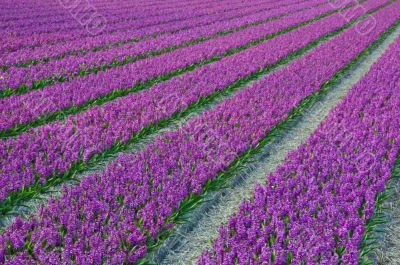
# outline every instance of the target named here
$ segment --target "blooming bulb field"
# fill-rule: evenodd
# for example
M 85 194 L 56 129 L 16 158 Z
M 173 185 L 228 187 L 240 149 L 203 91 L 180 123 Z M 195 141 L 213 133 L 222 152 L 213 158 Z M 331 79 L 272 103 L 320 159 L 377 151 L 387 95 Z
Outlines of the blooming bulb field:
M 226 185 L 279 132 L 284 132 L 315 103 L 340 85 L 340 79 L 349 77 L 362 60 L 381 48 L 400 26 L 400 1 L 366 0 L 360 2 L 311 0 L 259 1 L 216 0 L 114 1 L 92 0 L 74 8 L 62 2 L 6 0 L 0 12 L 0 31 L 4 37 L 0 47 L 0 264 L 152 264 L 160 246 L 168 243 L 179 227 L 191 221 L 193 211 L 209 202 L 206 198 L 209 193 L 230 192 Z M 397 37 L 372 65 L 300 147 L 290 152 L 283 163 L 255 188 L 253 198 L 238 205 L 236 212 L 220 229 L 211 242 L 192 263 L 201 264 L 358 264 L 365 249 L 363 243 L 369 220 L 374 217 L 376 198 L 392 175 L 400 147 L 400 65 L 400 37 Z

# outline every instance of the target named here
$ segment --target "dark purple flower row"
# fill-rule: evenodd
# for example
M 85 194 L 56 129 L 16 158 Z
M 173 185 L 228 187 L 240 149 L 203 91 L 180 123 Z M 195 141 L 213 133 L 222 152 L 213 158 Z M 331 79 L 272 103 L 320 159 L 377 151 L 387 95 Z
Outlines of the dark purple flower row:
M 258 11 L 262 11 L 264 6 L 267 9 L 274 5 L 266 3 L 259 6 L 243 9 L 227 11 L 219 17 L 215 15 L 211 15 L 213 19 L 205 17 L 168 23 L 160 25 L 156 25 L 140 29 L 133 28 L 126 32 L 125 31 L 112 34 L 101 35 L 90 38 L 81 38 L 65 43 L 59 43 L 30 47 L 13 52 L 5 54 L 0 58 L 1 65 L 8 65 L 18 63 L 24 63 L 30 59 L 39 60 L 44 58 L 57 56 L 67 54 L 73 52 L 78 52 L 83 49 L 89 51 L 96 47 L 103 47 L 112 46 L 117 42 L 146 37 L 151 38 L 152 36 L 167 33 L 172 33 L 181 30 L 189 29 L 193 27 L 207 25 L 211 24 L 215 22 L 233 19 L 242 14 L 251 14 Z M 285 0 L 290 2 L 295 0 Z
M 180 129 L 166 134 L 158 138 L 144 150 L 134 154 L 122 155 L 101 174 L 86 176 L 78 186 L 64 188 L 61 198 L 49 202 L 48 206 L 41 208 L 37 217 L 27 220 L 18 219 L 0 235 L 0 259 L 7 264 L 17 264 L 35 262 L 50 264 L 88 264 L 100 264 L 105 261 L 109 264 L 134 263 L 147 253 L 146 239 L 173 227 L 169 217 L 184 198 L 193 193 L 200 193 L 204 184 L 215 177 L 218 172 L 228 166 L 231 161 L 250 147 L 255 146 L 273 126 L 287 117 L 288 113 L 306 97 L 315 92 L 340 69 L 353 60 L 359 53 L 380 36 L 399 16 L 399 2 L 374 14 L 377 21 L 376 25 L 369 34 L 360 35 L 354 26 L 295 61 L 288 66 L 276 71 L 200 116 L 192 119 Z M 30 256 L 24 247 L 29 248 Z
M 0 12 L 0 21 L 7 23 L 0 25 L 0 31 L 7 30 L 15 32 L 13 33 L 18 33 L 35 23 L 35 25 L 39 25 L 42 27 L 35 27 L 33 32 L 38 33 L 38 29 L 46 29 L 42 26 L 47 24 L 50 28 L 53 25 L 61 25 L 73 22 L 74 20 L 70 13 L 64 11 L 64 7 L 59 3 L 54 3 L 53 5 L 47 2 L 44 6 L 36 4 L 27 8 L 14 6 L 13 9 L 17 11 L 19 15 L 18 17 L 10 13 L 9 9 L 5 15 Z M 173 12 L 182 11 L 181 9 L 177 10 L 177 8 L 184 8 L 190 6 L 195 6 L 199 8 L 205 8 L 204 4 L 210 5 L 210 3 L 205 3 L 202 1 L 198 3 L 194 2 L 190 3 L 182 1 L 178 6 L 177 2 L 164 6 L 160 3 L 157 4 L 157 10 L 154 9 L 154 3 L 151 7 L 144 4 L 130 1 L 120 1 L 115 4 L 108 2 L 101 5 L 92 2 L 91 6 L 95 7 L 97 11 L 102 14 L 107 18 L 113 19 L 112 22 L 116 22 L 132 18 L 139 19 L 149 17 L 156 15 L 172 13 L 169 9 L 173 8 Z M 81 14 L 90 14 L 88 11 L 83 9 Z M 71 25 L 76 27 L 77 22 L 73 25 Z M 25 18 L 26 14 L 30 15 Z
M 0 21 L 5 23 L 0 25 L 0 29 L 2 32 L 6 30 L 12 31 L 16 33 L 20 32 L 33 23 L 37 24 L 34 29 L 37 34 L 37 28 L 41 29 L 43 25 L 48 24 L 51 28 L 51 24 L 60 25 L 70 23 L 74 21 L 74 19 L 69 12 L 67 12 L 61 4 L 56 2 L 50 3 L 41 2 L 46 6 L 35 3 L 32 5 L 23 7 L 15 5 L 12 10 L 7 10 L 4 6 L 0 13 Z M 128 10 L 132 17 L 135 17 L 132 8 L 138 8 L 137 3 L 133 3 L 128 1 L 120 1 L 117 6 L 112 3 L 105 7 L 97 5 L 96 10 L 100 12 L 108 12 L 103 14 L 106 16 L 115 15 L 117 16 L 121 14 L 123 10 L 127 11 Z M 89 14 L 88 11 L 83 9 L 82 14 Z M 13 11 L 19 12 L 16 15 Z M 143 7 L 140 11 L 144 11 Z M 94 6 L 92 1 L 92 6 Z
M 17 55 L 21 53 L 37 52 L 35 48 L 39 45 L 39 50 L 44 51 L 43 55 L 51 56 L 68 53 L 72 51 L 76 52 L 93 49 L 94 47 L 110 45 L 117 42 L 153 35 L 168 31 L 174 31 L 191 27 L 195 25 L 203 25 L 227 18 L 231 17 L 235 17 L 235 12 L 242 10 L 225 4 L 221 6 L 216 5 L 207 9 L 191 10 L 189 9 L 183 13 L 188 15 L 186 19 L 178 20 L 172 19 L 176 14 L 165 15 L 152 18 L 149 26 L 144 25 L 139 26 L 142 20 L 136 21 L 137 20 L 112 24 L 107 24 L 109 28 L 107 34 L 99 34 L 95 36 L 79 36 L 75 39 L 75 33 L 66 33 L 62 31 L 48 34 L 40 34 L 22 38 L 18 36 L 4 39 L 0 47 L 0 51 L 4 51 L 1 57 L 1 65 L 8 65 L 10 62 L 4 61 L 4 57 L 13 54 Z M 249 12 L 254 12 L 266 5 L 272 5 L 259 3 L 262 0 L 256 0 L 256 6 L 249 6 Z M 112 28 L 118 28 L 121 24 L 125 24 L 125 29 L 121 29 L 111 34 Z M 83 34 L 89 34 L 84 27 L 82 28 Z
M 17 1 L 5 0 L 3 6 L 3 7 L 0 11 L 2 17 L 2 21 L 9 18 L 14 21 L 25 19 L 31 19 L 32 17 L 28 15 L 30 10 L 32 11 L 32 15 L 38 15 L 38 19 L 61 15 L 58 12 L 63 8 L 61 4 L 56 2 L 43 0 L 39 3 L 30 1 L 19 0 Z M 180 1 L 174 0 L 176 1 L 162 1 L 165 5 L 165 7 L 158 1 L 154 1 L 150 0 L 145 3 L 126 1 L 121 1 L 122 7 L 128 3 L 132 5 L 144 7 L 154 7 L 159 5 L 163 8 L 173 5 L 176 6 L 177 2 L 185 3 L 190 2 L 186 0 Z M 95 0 L 90 3 L 97 8 L 104 9 L 108 10 L 118 8 L 118 3 L 109 2 L 102 0 Z M 212 0 L 204 1 L 205 2 L 212 2 Z M 67 13 L 62 12 L 63 16 Z M 51 12 L 53 11 L 57 11 L 53 14 Z M 55 10 L 56 7 L 61 7 Z
M 100 11 L 95 12 L 101 15 L 106 22 L 103 29 L 96 36 L 111 34 L 118 31 L 124 31 L 132 29 L 140 29 L 152 26 L 179 21 L 184 21 L 189 19 L 199 18 L 229 11 L 239 10 L 247 7 L 250 3 L 237 3 L 230 1 L 228 2 L 219 2 L 210 7 L 208 6 L 199 6 L 203 3 L 193 3 L 193 5 L 181 8 L 175 8 L 173 12 L 168 12 L 167 14 L 159 16 L 143 16 L 143 14 L 138 18 L 129 13 L 129 8 L 124 13 L 120 14 L 110 11 L 99 13 Z M 17 48 L 27 51 L 32 51 L 42 45 L 55 48 L 53 44 L 64 44 L 73 40 L 87 39 L 91 36 L 85 26 L 74 21 L 61 24 L 55 23 L 48 25 L 40 25 L 36 23 L 34 28 L 28 26 L 24 29 L 10 30 L 6 30 L 11 36 L 11 40 L 27 44 Z M 34 44 L 41 40 L 46 40 L 38 45 Z M 80 12 L 79 17 L 85 17 Z M 87 5 L 87 3 L 82 2 L 81 5 Z M 132 7 L 135 12 L 139 11 Z M 91 14 L 87 14 L 88 19 Z M 8 52 L 13 50 L 7 49 Z
M 34 23 L 35 27 L 33 29 L 31 23 L 23 21 L 22 25 L 16 21 L 16 23 L 9 22 L 0 29 L 0 32 L 12 33 L 14 37 L 25 38 L 23 37 L 41 34 L 53 33 L 62 31 L 70 36 L 69 40 L 76 39 L 80 37 L 88 37 L 88 32 L 78 23 L 73 21 L 74 19 L 69 13 L 69 18 L 64 22 L 55 18 L 49 21 L 47 20 L 43 22 L 39 21 L 29 21 Z M 106 34 L 119 29 L 125 29 L 127 24 L 124 22 L 130 22 L 131 27 L 141 27 L 144 25 L 150 25 L 154 24 L 154 17 L 147 13 L 145 9 L 129 2 L 124 6 L 117 6 L 118 10 L 114 11 L 108 5 L 106 10 L 100 10 L 96 9 L 97 13 L 102 14 L 107 21 L 107 24 L 102 34 Z M 210 8 L 210 4 L 204 4 L 202 1 L 187 3 L 183 7 L 177 6 L 173 8 L 173 12 L 166 12 L 168 16 L 166 21 L 185 19 L 193 17 L 193 11 L 197 11 L 201 10 L 201 14 L 211 14 L 206 10 L 216 11 L 215 7 L 224 7 L 227 9 L 231 9 L 232 7 L 241 8 L 248 6 L 250 3 L 236 3 L 238 0 L 226 2 L 227 0 L 221 2 L 213 3 L 212 8 Z M 79 16 L 84 16 L 86 10 L 82 8 L 82 13 L 79 13 Z M 82 2 L 81 5 L 83 6 L 88 4 Z M 144 12 L 140 14 L 142 15 L 134 14 L 139 12 Z M 86 12 L 86 14 L 90 16 L 91 12 Z M 160 21 L 156 20 L 156 24 L 160 24 Z M 69 34 L 71 32 L 75 33 L 74 36 Z M 153 6 L 150 10 L 154 10 Z
M 205 252 L 199 260 L 198 264 L 284 264 L 290 255 L 293 264 L 339 264 L 338 251 L 341 255 L 342 264 L 358 264 L 358 248 L 364 232 L 366 221 L 373 215 L 375 196 L 383 190 L 386 182 L 390 177 L 391 169 L 400 150 L 400 73 L 400 37 L 390 48 L 372 68 L 366 76 L 354 86 L 345 99 L 336 107 L 308 140 L 295 151 L 289 154 L 284 164 L 266 178 L 267 184 L 256 188 L 253 200 L 244 202 L 237 213 L 226 226 L 221 227 L 219 237 L 213 244 L 213 250 Z
M 156 56 L 119 67 L 112 68 L 107 71 L 89 75 L 81 78 L 74 79 L 69 82 L 60 83 L 21 95 L 14 95 L 0 100 L 0 130 L 8 129 L 18 124 L 30 122 L 45 114 L 51 113 L 74 106 L 82 105 L 88 101 L 103 96 L 120 89 L 129 89 L 137 84 L 157 77 L 215 56 L 224 54 L 227 50 L 247 44 L 254 40 L 259 39 L 289 27 L 311 19 L 321 14 L 331 11 L 333 7 L 325 5 L 266 23 L 213 39 Z M 370 1 L 365 5 L 367 9 L 373 9 L 388 0 L 380 0 L 378 1 Z M 355 17 L 364 14 L 364 9 L 352 8 Z M 346 21 L 340 15 L 336 15 L 341 23 Z
M 127 44 L 100 51 L 68 56 L 60 60 L 53 60 L 28 67 L 11 67 L 2 74 L 3 78 L 0 82 L 0 89 L 10 88 L 14 89 L 24 84 L 31 86 L 33 82 L 44 79 L 64 77 L 68 78 L 70 75 L 77 74 L 79 70 L 88 70 L 94 67 L 104 65 L 109 65 L 116 61 L 121 61 L 127 58 L 133 58 L 140 55 L 145 55 L 152 51 L 177 45 L 203 37 L 205 38 L 222 31 L 233 29 L 255 22 L 282 15 L 288 14 L 288 12 L 298 12 L 305 8 L 312 8 L 321 4 L 321 0 L 312 0 L 305 3 L 274 9 L 269 9 L 266 11 L 240 17 L 228 21 L 216 22 L 206 26 L 194 27 L 190 29 L 167 34 L 160 35 L 155 38 L 145 39 L 141 41 Z M 36 53 L 34 54 L 29 54 L 30 58 L 34 58 Z M 328 5 L 325 10 L 333 9 Z M 36 54 L 40 57 L 44 54 Z
M 138 132 L 145 127 L 168 117 L 174 113 L 184 109 L 201 98 L 209 95 L 215 91 L 220 90 L 239 79 L 254 73 L 258 70 L 274 63 L 316 39 L 343 26 L 347 21 L 339 14 L 335 14 L 270 40 L 209 65 L 206 65 L 195 70 L 176 77 L 166 82 L 160 83 L 147 90 L 138 93 L 134 93 L 101 106 L 95 106 L 84 112 L 69 116 L 65 122 L 55 122 L 23 134 L 15 138 L 11 138 L 0 142 L 0 200 L 5 198 L 9 192 L 14 191 L 34 183 L 36 177 L 43 182 L 51 175 L 65 172 L 76 162 L 82 159 L 86 161 L 93 155 L 109 148 L 117 141 L 121 143 L 127 142 L 133 134 Z M 356 12 L 360 9 L 356 7 L 349 11 Z
M 17 22 L 16 23 L 25 21 L 29 22 L 42 21 L 62 22 L 71 18 L 70 13 L 66 12 L 63 6 L 59 3 L 51 2 L 52 3 L 41 1 L 41 4 L 29 2 L 29 4 L 20 2 L 16 4 L 15 0 L 8 9 L 4 4 L 0 12 L 0 21 L 3 22 Z M 130 10 L 130 14 L 134 17 L 141 18 L 145 14 L 151 16 L 172 13 L 171 10 L 178 8 L 184 8 L 194 2 L 185 0 L 186 1 L 147 1 L 144 5 L 144 3 L 128 1 L 119 1 L 114 5 L 108 1 L 91 1 L 91 4 L 99 11 L 103 13 L 110 12 L 119 11 L 124 8 L 138 8 L 135 10 Z M 218 1 L 212 0 L 208 0 L 199 2 L 200 6 L 207 5 L 211 5 Z M 119 15 L 119 12 L 114 14 Z M 33 19 L 34 16 L 37 20 Z
M 123 19 L 128 13 L 128 18 L 133 18 L 138 19 L 173 14 L 177 12 L 181 13 L 188 4 L 200 8 L 211 4 L 216 0 L 210 0 L 208 1 L 202 1 L 201 3 L 182 1 L 178 4 L 171 1 L 169 3 L 165 1 L 161 3 L 154 2 L 152 3 L 146 4 L 129 1 L 123 2 L 119 0 L 116 6 L 109 2 L 91 1 L 90 4 L 96 8 L 97 13 L 105 17 L 108 23 L 111 21 L 116 22 Z M 14 25 L 24 25 L 32 27 L 32 25 L 36 25 L 51 24 L 51 25 L 71 23 L 74 25 L 78 24 L 76 20 L 72 17 L 70 12 L 63 7 L 60 2 L 54 3 L 46 3 L 42 2 L 45 6 L 44 7 L 36 3 L 32 5 L 24 3 L 24 7 L 17 7 L 15 2 L 13 5 L 11 12 L 4 7 L 1 11 L 5 10 L 4 14 L 0 14 L 1 28 L 7 28 Z M 16 37 L 17 32 L 10 30 L 5 33 L 7 35 Z M 85 11 L 84 9 L 78 14 L 82 15 Z M 16 11 L 18 15 L 12 15 L 13 11 Z M 69 2 L 66 2 L 67 5 L 73 3 Z M 36 13 L 40 11 L 40 15 Z M 156 4 L 157 8 L 154 8 Z

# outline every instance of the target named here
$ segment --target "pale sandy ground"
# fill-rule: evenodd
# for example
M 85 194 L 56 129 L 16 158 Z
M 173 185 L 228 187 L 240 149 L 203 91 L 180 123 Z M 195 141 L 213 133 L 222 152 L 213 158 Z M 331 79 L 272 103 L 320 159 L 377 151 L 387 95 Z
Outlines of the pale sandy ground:
M 378 265 L 400 265 L 400 179 L 393 179 L 388 187 L 393 189 L 392 192 L 391 197 L 384 203 L 385 213 L 387 215 L 387 219 L 388 223 L 384 224 L 379 228 L 384 230 L 384 233 L 374 233 L 379 239 L 377 248 L 370 253 L 370 258 Z

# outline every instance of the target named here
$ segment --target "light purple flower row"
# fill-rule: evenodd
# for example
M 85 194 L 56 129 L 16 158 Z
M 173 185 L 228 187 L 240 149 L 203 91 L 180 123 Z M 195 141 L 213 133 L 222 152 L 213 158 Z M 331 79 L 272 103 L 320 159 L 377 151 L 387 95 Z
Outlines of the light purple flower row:
M 29 92 L 23 95 L 14 95 L 0 100 L 0 129 L 8 129 L 20 123 L 24 123 L 35 120 L 39 116 L 61 110 L 73 106 L 77 106 L 97 97 L 108 94 L 118 89 L 128 89 L 140 82 L 144 82 L 159 76 L 217 55 L 221 55 L 228 50 L 248 43 L 286 28 L 311 19 L 319 15 L 332 10 L 332 6 L 323 6 L 298 13 L 273 21 L 223 36 L 157 56 L 119 67 L 112 68 L 105 72 L 101 72 L 72 80 L 71 82 L 57 83 L 53 86 Z M 387 2 L 387 0 L 370 1 L 365 5 L 368 10 Z M 356 16 L 364 15 L 364 10 L 354 8 L 350 10 Z M 339 21 L 344 22 L 340 15 L 336 14 Z
M 221 170 L 227 167 L 232 160 L 250 147 L 256 145 L 274 125 L 286 118 L 289 112 L 307 96 L 315 92 L 341 68 L 352 60 L 387 29 L 399 15 L 397 3 L 375 14 L 377 25 L 369 34 L 359 35 L 355 26 L 347 30 L 340 35 L 324 43 L 286 67 L 276 71 L 200 116 L 192 119 L 179 130 L 164 135 L 158 138 L 144 150 L 134 154 L 122 155 L 101 174 L 90 175 L 84 178 L 79 185 L 72 187 L 65 187 L 60 199 L 50 201 L 48 205 L 40 210 L 38 217 L 27 220 L 17 219 L 0 237 L 0 257 L 7 264 L 37 262 L 47 264 L 84 264 L 100 264 L 105 261 L 109 264 L 134 263 L 147 253 L 146 239 L 173 227 L 169 217 L 184 198 L 193 193 L 197 194 L 201 192 L 203 186 Z M 31 248 L 32 256 L 24 250 L 24 246 Z M 17 255 L 10 257 L 10 251 Z
M 82 50 L 86 50 L 90 51 L 95 47 L 103 47 L 112 46 L 116 43 L 139 38 L 151 38 L 157 35 L 176 32 L 176 31 L 189 29 L 193 27 L 208 25 L 217 22 L 233 19 L 241 15 L 246 15 L 272 8 L 277 5 L 267 3 L 263 4 L 258 3 L 258 5 L 246 8 L 229 10 L 219 14 L 211 14 L 207 16 L 198 16 L 194 18 L 178 21 L 174 21 L 162 24 L 149 26 L 150 27 L 136 28 L 132 27 L 126 30 L 116 32 L 112 34 L 103 34 L 93 37 L 82 37 L 71 41 L 51 44 L 36 45 L 27 39 L 26 42 L 32 47 L 23 48 L 14 52 L 6 53 L 0 57 L 0 64 L 7 66 L 18 63 L 24 63 L 30 60 L 40 60 L 44 58 L 60 56 L 78 52 Z M 59 33 L 60 37 L 65 37 L 65 33 Z M 284 0 L 290 2 L 294 2 L 299 0 Z M 41 36 L 42 39 L 47 39 L 47 36 Z
M 223 264 L 284 264 L 288 256 L 292 256 L 292 264 L 340 264 L 358 264 L 358 248 L 364 232 L 366 221 L 372 216 L 377 193 L 383 191 L 400 149 L 400 98 L 400 37 L 372 68 L 368 74 L 354 86 L 347 96 L 329 115 L 312 136 L 296 151 L 289 154 L 285 163 L 278 168 L 275 173 L 267 177 L 267 184 L 256 188 L 253 200 L 242 203 L 238 213 L 232 217 L 226 226 L 221 227 L 219 237 L 213 244 L 213 249 L 204 253 L 197 263 L 202 265 Z M 338 254 L 338 250 L 342 251 L 341 258 Z
M 69 18 L 65 21 L 60 20 L 60 18 L 56 18 L 48 19 L 42 22 L 39 20 L 34 21 L 36 27 L 32 28 L 32 21 L 16 21 L 15 23 L 9 22 L 7 24 L 0 28 L 0 32 L 4 31 L 11 33 L 16 37 L 22 38 L 28 36 L 39 34 L 49 33 L 61 31 L 68 32 L 74 32 L 73 40 L 83 36 L 87 36 L 84 27 L 78 23 L 74 22 L 74 18 L 69 14 Z M 114 11 L 107 7 L 107 10 L 102 10 L 96 9 L 96 12 L 102 15 L 107 21 L 107 25 L 102 34 L 108 33 L 108 30 L 114 31 L 120 29 L 126 28 L 126 24 L 115 25 L 118 23 L 136 20 L 132 26 L 136 27 L 155 23 L 159 25 L 160 21 L 154 22 L 154 17 L 147 13 L 145 9 L 136 5 L 129 5 L 117 7 L 119 10 Z M 201 10 L 203 14 L 210 14 L 205 10 L 210 9 L 209 4 L 205 4 L 202 2 L 193 2 L 191 3 L 187 3 L 182 7 L 176 6 L 173 10 L 173 14 L 170 10 L 169 13 L 173 16 L 169 16 L 168 21 L 173 20 L 184 19 L 193 16 L 191 11 L 196 11 Z M 233 1 L 223 2 L 214 3 L 211 9 L 215 11 L 215 7 L 224 7 L 231 9 L 233 5 L 238 8 L 245 7 L 250 4 L 236 3 Z M 86 14 L 90 16 L 92 11 L 85 11 L 82 7 L 83 11 L 78 15 L 82 17 Z M 82 2 L 80 5 L 87 6 L 87 3 Z M 140 10 L 141 15 L 134 13 L 139 13 Z M 154 10 L 154 6 L 150 10 Z
M 160 33 L 166 31 L 178 30 L 187 27 L 200 24 L 205 24 L 234 15 L 233 13 L 238 11 L 234 4 L 230 12 L 230 6 L 225 3 L 220 6 L 216 5 L 204 10 L 202 9 L 196 9 L 192 10 L 188 8 L 180 13 L 188 18 L 184 19 L 174 19 L 175 14 L 164 15 L 151 18 L 142 25 L 142 20 L 135 20 L 111 24 L 107 23 L 107 30 L 95 36 L 91 36 L 84 27 L 76 30 L 77 32 L 72 31 L 67 33 L 63 31 L 46 34 L 32 34 L 27 37 L 23 37 L 17 36 L 4 39 L 0 46 L 0 50 L 5 55 L 15 54 L 15 51 L 21 50 L 27 52 L 32 52 L 37 46 L 40 49 L 48 48 L 48 53 L 55 52 L 58 47 L 58 54 L 62 54 L 68 51 L 79 51 L 83 49 L 89 49 L 98 46 L 103 46 L 118 42 Z M 258 3 L 262 0 L 256 0 L 258 6 L 252 6 L 248 7 L 253 12 L 269 4 L 264 4 Z M 78 33 L 82 31 L 83 37 Z M 112 32 L 115 28 L 116 32 Z
M 188 30 L 179 31 L 175 33 L 164 34 L 157 37 L 143 40 L 135 43 L 131 43 L 105 50 L 68 56 L 60 60 L 53 60 L 28 67 L 12 67 L 3 72 L 3 78 L 0 82 L 0 89 L 10 88 L 14 89 L 24 84 L 31 86 L 34 81 L 62 76 L 67 78 L 72 74 L 77 74 L 79 70 L 88 70 L 96 66 L 105 65 L 109 65 L 115 61 L 121 61 L 128 57 L 133 58 L 140 55 L 145 55 L 152 51 L 172 46 L 181 44 L 185 42 L 212 35 L 222 31 L 233 29 L 258 21 L 287 14 L 289 12 L 297 12 L 305 8 L 312 8 L 317 5 L 321 5 L 321 0 L 313 0 L 308 2 L 297 5 L 291 5 L 276 9 L 272 9 L 252 15 L 248 15 L 227 21 L 216 22 L 206 26 L 195 27 Z M 325 10 L 331 10 L 332 8 L 326 4 Z M 34 54 L 29 54 L 31 59 Z

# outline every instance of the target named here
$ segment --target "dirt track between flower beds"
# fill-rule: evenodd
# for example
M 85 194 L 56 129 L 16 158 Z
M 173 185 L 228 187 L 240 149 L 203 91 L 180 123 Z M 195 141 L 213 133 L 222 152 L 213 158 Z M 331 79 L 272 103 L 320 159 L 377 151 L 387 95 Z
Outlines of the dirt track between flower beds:
M 391 189 L 391 195 L 387 201 L 385 201 L 383 205 L 384 209 L 384 213 L 386 216 L 387 223 L 383 224 L 378 228 L 382 229 L 383 233 L 375 232 L 374 234 L 378 239 L 378 244 L 376 249 L 372 251 L 369 255 L 370 259 L 374 261 L 374 264 L 381 265 L 395 265 L 400 264 L 400 179 L 394 179 L 388 184 L 387 188 Z

